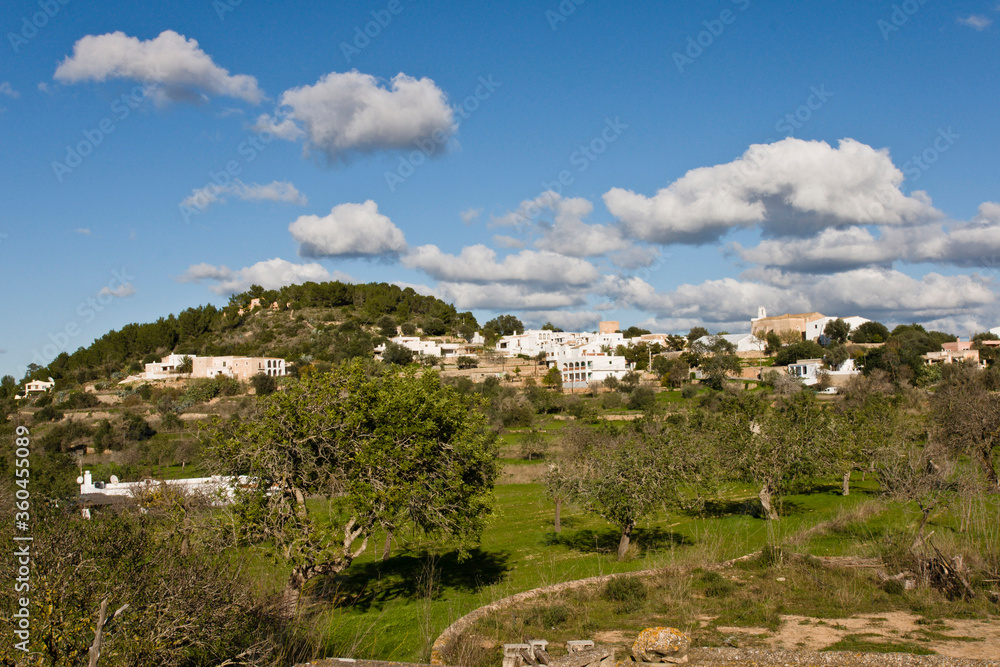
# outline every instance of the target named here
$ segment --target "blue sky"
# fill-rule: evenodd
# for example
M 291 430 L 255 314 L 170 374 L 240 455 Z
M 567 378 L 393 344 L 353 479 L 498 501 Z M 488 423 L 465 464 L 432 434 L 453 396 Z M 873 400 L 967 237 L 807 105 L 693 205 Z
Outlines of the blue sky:
M 1000 246 L 998 81 L 1000 5 L 993 1 L 811 2 L 736 0 L 692 3 L 573 1 L 490 3 L 393 1 L 265 3 L 254 0 L 88 3 L 77 0 L 11 0 L 0 9 L 0 183 L 0 261 L 6 286 L 0 335 L 0 372 L 22 376 L 26 364 L 86 345 L 108 330 L 208 302 L 225 305 L 232 290 L 324 279 L 398 282 L 473 310 L 482 321 L 502 312 L 515 312 L 526 322 L 592 330 L 600 318 L 674 333 L 700 324 L 714 330 L 745 331 L 759 304 L 772 313 L 817 309 L 829 315 L 862 315 L 888 323 L 917 321 L 961 335 L 1000 325 L 996 278 Z

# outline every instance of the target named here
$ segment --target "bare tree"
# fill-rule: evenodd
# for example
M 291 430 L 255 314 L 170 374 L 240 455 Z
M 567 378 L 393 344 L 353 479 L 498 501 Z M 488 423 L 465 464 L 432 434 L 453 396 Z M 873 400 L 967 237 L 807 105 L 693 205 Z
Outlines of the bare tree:
M 989 493 L 1000 493 L 1000 480 L 998 476 L 996 459 L 1000 451 L 1000 395 L 992 388 L 993 375 L 970 364 L 957 364 L 949 368 L 943 381 L 938 387 L 932 399 L 932 412 L 936 426 L 935 433 L 943 445 L 955 452 L 969 455 L 981 468 Z

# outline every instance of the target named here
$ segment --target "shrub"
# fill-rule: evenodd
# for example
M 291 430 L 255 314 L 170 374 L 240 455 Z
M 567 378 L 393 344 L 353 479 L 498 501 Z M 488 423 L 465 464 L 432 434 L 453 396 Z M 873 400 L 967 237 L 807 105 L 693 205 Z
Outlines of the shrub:
M 96 407 L 100 402 L 95 395 L 81 391 L 73 391 L 68 395 L 64 401 L 57 406 L 60 409 L 82 409 Z
M 627 613 L 635 611 L 642 607 L 648 596 L 647 588 L 643 582 L 636 577 L 627 576 L 623 577 L 616 577 L 607 582 L 602 592 L 602 598 L 618 603 L 616 609 L 618 613 Z
M 48 404 L 34 414 L 33 421 L 36 425 L 37 424 L 49 421 L 58 421 L 64 417 L 64 413 L 55 408 L 55 406 Z
M 626 406 L 630 409 L 646 411 L 656 406 L 656 398 L 654 390 L 648 387 L 638 387 L 631 392 Z
M 681 394 L 684 399 L 692 399 L 697 395 L 698 391 L 697 387 L 690 385 L 685 385 L 681 390 Z
M 259 373 L 251 378 L 251 384 L 257 396 L 264 396 L 269 395 L 277 390 L 277 381 L 275 377 L 263 373 Z

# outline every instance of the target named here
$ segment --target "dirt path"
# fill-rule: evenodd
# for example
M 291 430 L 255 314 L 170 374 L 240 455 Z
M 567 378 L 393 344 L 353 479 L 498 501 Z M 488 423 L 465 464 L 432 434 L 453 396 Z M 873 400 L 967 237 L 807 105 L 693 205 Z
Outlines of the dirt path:
M 1000 624 L 995 621 L 966 619 L 946 619 L 928 623 L 919 616 L 906 612 L 887 612 L 861 615 L 842 619 L 820 619 L 796 615 L 783 616 L 780 629 L 773 633 L 766 628 L 738 627 L 718 627 L 719 631 L 738 636 L 757 636 L 770 648 L 798 651 L 820 651 L 836 643 L 848 635 L 862 635 L 864 640 L 879 643 L 906 643 L 917 644 L 942 656 L 986 660 L 1000 658 Z

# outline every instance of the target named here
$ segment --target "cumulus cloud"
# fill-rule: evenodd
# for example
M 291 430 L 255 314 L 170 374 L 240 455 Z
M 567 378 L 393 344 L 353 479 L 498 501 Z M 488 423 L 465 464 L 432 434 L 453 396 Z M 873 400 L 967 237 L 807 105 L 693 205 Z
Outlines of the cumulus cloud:
M 125 298 L 131 296 L 135 293 L 135 287 L 130 283 L 125 283 L 114 289 L 107 286 L 103 287 L 98 293 L 98 296 L 111 296 L 119 298 Z
M 545 251 L 540 252 L 528 250 L 506 256 L 502 261 L 497 261 L 497 252 L 484 245 L 476 245 L 463 248 L 458 256 L 445 253 L 434 245 L 424 245 L 414 249 L 402 258 L 403 264 L 409 268 L 419 269 L 438 280 L 466 283 L 530 283 L 544 285 L 586 285 L 594 283 L 599 277 L 597 269 L 585 260 Z
M 592 331 L 597 329 L 597 324 L 603 319 L 599 312 L 588 311 L 538 310 L 529 314 L 529 323 L 537 328 L 548 322 L 567 331 Z
M 760 227 L 766 236 L 806 236 L 830 227 L 846 227 L 860 224 L 907 225 L 924 223 L 943 218 L 923 192 L 906 195 L 899 189 L 904 175 L 892 162 L 886 150 L 877 150 L 851 139 L 843 139 L 835 149 L 825 142 L 788 138 L 775 143 L 752 145 L 741 158 L 729 163 L 695 169 L 650 197 L 616 187 L 603 195 L 608 210 L 619 219 L 629 236 L 651 242 L 701 244 L 715 241 L 734 228 Z
M 593 212 L 593 203 L 583 198 L 565 198 L 553 191 L 547 191 L 533 199 L 523 201 L 515 210 L 491 219 L 490 227 L 514 227 L 520 232 L 537 236 L 533 244 L 537 249 L 574 257 L 596 257 L 612 253 L 612 261 L 623 269 L 649 265 L 657 256 L 654 250 L 639 247 L 624 237 L 620 227 L 583 222 Z M 502 242 L 505 247 L 517 247 L 512 243 L 513 237 L 500 235 L 494 238 Z M 552 214 L 551 220 L 546 219 L 548 213 Z
M 242 200 L 253 201 L 269 201 L 303 205 L 307 204 L 307 198 L 290 182 L 275 181 L 271 183 L 262 185 L 255 183 L 248 185 L 236 178 L 231 184 L 224 186 L 210 184 L 202 188 L 193 189 L 192 194 L 181 202 L 181 206 L 193 207 L 202 210 L 214 203 L 224 203 L 228 196 L 234 196 Z
M 12 88 L 11 84 L 5 80 L 4 82 L 0 82 L 0 95 L 7 96 L 15 99 L 20 97 L 20 93 Z
M 139 81 L 151 86 L 156 99 L 163 101 L 199 101 L 210 95 L 237 98 L 253 104 L 259 103 L 265 97 L 253 75 L 230 75 L 227 70 L 218 66 L 199 46 L 196 40 L 187 38 L 171 30 L 166 30 L 155 38 L 143 41 L 119 31 L 101 35 L 86 35 L 74 44 L 73 55 L 65 58 L 55 71 L 54 78 L 64 83 L 76 83 L 86 81 L 102 82 L 112 77 Z
M 460 310 L 481 309 L 515 311 L 544 310 L 584 306 L 587 302 L 587 293 L 577 289 L 553 289 L 541 288 L 526 284 L 485 284 L 441 281 L 437 284 L 435 295 L 454 304 Z
M 306 215 L 300 217 L 289 225 L 289 231 L 300 246 L 299 255 L 306 257 L 362 256 L 393 255 L 406 251 L 407 245 L 403 232 L 386 216 L 379 213 L 377 204 L 370 199 L 361 204 L 347 203 L 335 206 L 327 216 Z
M 279 137 L 290 140 L 306 137 L 306 148 L 320 151 L 332 162 L 345 159 L 352 153 L 367 153 L 383 150 L 426 148 L 432 154 L 444 150 L 448 139 L 457 129 L 452 108 L 448 105 L 445 93 L 429 78 L 415 78 L 399 72 L 385 87 L 373 76 L 353 70 L 345 73 L 332 72 L 322 77 L 316 84 L 287 90 L 281 95 L 279 109 L 273 116 L 265 114 L 258 119 L 257 128 L 269 130 Z
M 978 31 L 982 31 L 991 26 L 993 22 L 991 18 L 983 15 L 976 15 L 974 14 L 967 17 L 960 17 L 956 20 L 959 24 L 964 25 Z
M 275 289 L 288 285 L 313 281 L 318 282 L 334 280 L 345 282 L 353 282 L 352 277 L 338 271 L 331 273 L 318 263 L 297 264 L 278 258 L 272 258 L 235 271 L 225 266 L 217 266 L 205 263 L 193 265 L 176 279 L 180 283 L 215 283 L 209 285 L 209 289 L 218 294 L 225 295 L 246 291 L 252 284 L 258 284 L 267 289 Z
M 780 239 L 764 240 L 754 247 L 747 248 L 738 243 L 731 244 L 730 249 L 743 260 L 759 265 L 809 273 L 827 273 L 875 265 L 889 267 L 894 262 L 951 264 L 956 266 L 996 268 L 1000 263 L 1000 205 L 987 201 L 980 206 L 978 215 L 970 222 L 953 222 L 943 226 L 935 224 L 909 227 L 887 227 L 876 229 L 855 226 L 844 229 L 827 229 L 812 237 L 804 239 Z
M 953 316 L 996 304 L 991 280 L 975 275 L 947 276 L 933 272 L 918 278 L 887 268 L 862 268 L 823 276 L 767 270 L 748 272 L 739 280 L 731 278 L 707 281 L 700 284 L 684 284 L 669 292 L 658 293 L 646 282 L 638 278 L 619 279 L 609 278 L 602 287 L 603 292 L 615 298 L 618 303 L 654 313 L 659 317 L 706 323 L 748 322 L 761 304 L 772 314 L 817 311 L 841 316 L 860 315 L 874 319 L 910 321 Z

